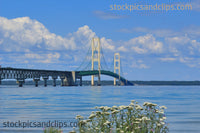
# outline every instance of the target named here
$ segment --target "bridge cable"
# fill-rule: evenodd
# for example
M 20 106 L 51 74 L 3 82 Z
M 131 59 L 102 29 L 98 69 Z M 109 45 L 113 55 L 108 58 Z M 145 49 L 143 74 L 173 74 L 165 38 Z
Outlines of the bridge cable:
M 87 58 L 91 49 L 91 46 L 90 46 L 84 59 L 80 65 L 75 71 L 79 70 L 87 60 Z M 84 70 L 84 69 L 83 68 L 83 70 Z
M 123 67 L 122 66 L 122 61 L 120 59 L 120 64 L 121 74 L 124 78 L 123 68 L 122 70 Z
M 105 68 L 106 66 L 105 71 L 107 67 L 107 70 L 109 70 L 107 63 L 106 63 L 103 51 L 102 46 L 101 47 L 101 51 L 103 59 L 103 60 L 105 63 Z M 103 67 L 102 66 L 102 68 L 103 68 Z

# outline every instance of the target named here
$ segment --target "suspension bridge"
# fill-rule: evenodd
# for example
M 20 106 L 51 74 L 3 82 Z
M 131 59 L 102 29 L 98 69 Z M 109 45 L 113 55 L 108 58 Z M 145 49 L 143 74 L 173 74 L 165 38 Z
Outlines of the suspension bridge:
M 133 84 L 122 76 L 123 73 L 121 68 L 120 54 L 115 52 L 114 57 L 114 62 L 113 60 L 114 66 L 114 71 L 110 71 L 106 63 L 103 52 L 100 42 L 100 38 L 93 38 L 91 42 L 91 46 L 88 51 L 85 57 L 85 58 L 79 67 L 74 71 L 67 71 L 47 70 L 30 69 L 12 68 L 10 67 L 0 68 L 0 85 L 2 80 L 7 79 L 16 79 L 17 83 L 18 83 L 19 87 L 22 87 L 25 82 L 26 79 L 33 79 L 34 82 L 36 87 L 38 86 L 38 82 L 42 79 L 44 82 L 44 86 L 47 86 L 47 81 L 51 76 L 53 83 L 52 81 L 53 86 L 56 86 L 56 80 L 59 78 L 61 81 L 61 86 L 74 86 L 78 85 L 82 86 L 82 77 L 87 76 L 91 76 L 91 85 L 93 86 L 95 85 L 94 78 L 96 77 L 98 78 L 97 85 L 101 85 L 101 75 L 105 75 L 110 76 L 114 78 L 114 85 L 133 85 Z

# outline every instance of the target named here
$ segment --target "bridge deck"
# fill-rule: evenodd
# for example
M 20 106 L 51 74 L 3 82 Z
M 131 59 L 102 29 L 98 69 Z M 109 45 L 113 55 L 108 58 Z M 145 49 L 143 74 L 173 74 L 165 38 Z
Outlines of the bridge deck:
M 118 74 L 111 72 L 112 71 L 101 70 L 100 72 L 101 74 L 110 76 L 115 78 L 120 79 L 120 82 L 121 80 L 124 84 L 125 85 L 133 85 L 133 83 L 127 80 L 123 77 L 118 75 Z M 99 74 L 99 71 L 97 70 L 91 70 L 87 71 L 77 71 L 78 75 L 83 76 L 95 75 Z
M 4 70 L 8 70 L 21 71 L 32 71 L 45 72 L 57 72 L 61 73 L 66 72 L 72 72 L 70 71 L 65 71 L 51 70 L 47 70 L 43 69 L 45 70 L 39 69 L 30 69 L 18 68 L 6 67 L 4 68 L 0 68 L 0 71 Z

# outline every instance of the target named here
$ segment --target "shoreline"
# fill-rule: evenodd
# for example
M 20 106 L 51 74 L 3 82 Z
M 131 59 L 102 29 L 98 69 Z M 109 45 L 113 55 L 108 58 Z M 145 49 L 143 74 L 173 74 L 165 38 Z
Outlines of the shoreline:
M 200 86 L 200 81 L 141 81 L 137 80 L 139 81 L 131 81 L 134 85 L 135 86 Z M 2 81 L 1 85 L 17 85 L 16 81 L 14 80 L 9 80 L 5 81 L 6 80 Z M 111 80 L 107 80 L 109 81 L 101 81 L 101 85 L 104 86 L 113 86 L 113 81 Z M 83 82 L 83 86 L 89 86 L 91 85 L 91 81 L 87 80 L 86 80 L 84 81 Z M 31 80 L 27 80 L 24 85 L 34 85 L 34 82 Z M 43 84 L 44 86 L 44 82 L 42 80 L 40 81 L 39 81 L 38 85 L 42 86 Z M 48 85 L 52 85 L 53 80 L 49 80 L 47 84 Z M 57 80 L 57 84 L 59 85 L 61 81 L 59 80 Z M 96 83 L 98 81 L 95 81 L 95 85 Z

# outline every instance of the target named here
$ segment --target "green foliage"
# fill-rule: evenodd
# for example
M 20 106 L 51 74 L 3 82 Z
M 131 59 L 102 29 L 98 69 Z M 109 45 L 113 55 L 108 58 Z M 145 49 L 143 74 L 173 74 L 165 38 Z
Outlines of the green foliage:
M 44 131 L 44 133 L 62 133 L 62 130 L 51 127 L 50 128 L 46 128 Z
M 132 133 L 165 133 L 169 132 L 166 122 L 165 123 L 166 119 L 164 112 L 165 106 L 161 106 L 159 107 L 155 104 L 147 102 L 144 103 L 143 106 L 138 105 L 138 103 L 133 100 L 132 100 L 130 104 L 131 105 L 126 106 L 122 105 L 117 107 L 118 106 L 108 107 L 106 106 L 96 107 L 97 111 L 92 113 L 89 117 L 88 119 L 83 119 L 83 117 L 79 115 L 75 118 L 79 120 L 78 121 L 79 133 Z M 74 129 L 73 133 L 77 133 Z

